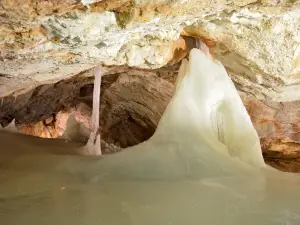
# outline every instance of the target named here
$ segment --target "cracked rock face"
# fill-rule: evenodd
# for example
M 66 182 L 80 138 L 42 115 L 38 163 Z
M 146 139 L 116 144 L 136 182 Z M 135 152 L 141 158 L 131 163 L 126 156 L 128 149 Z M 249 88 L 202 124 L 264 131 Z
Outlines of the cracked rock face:
M 296 162 L 299 157 L 300 125 L 299 107 L 300 95 L 300 0 L 294 0 L 150 0 L 1 0 L 0 6 L 0 121 L 2 126 L 6 126 L 15 118 L 18 129 L 24 133 L 49 138 L 59 137 L 65 133 L 68 118 L 72 116 L 88 129 L 89 123 L 94 66 L 104 65 L 104 74 L 101 91 L 101 133 L 106 146 L 110 144 L 124 148 L 144 141 L 152 135 L 161 116 L 173 93 L 173 85 L 177 75 L 178 65 L 194 45 L 193 38 L 200 39 L 206 43 L 214 57 L 223 63 L 240 92 L 252 120 L 260 136 L 265 157 L 269 163 L 283 170 L 299 171 L 300 166 Z
M 1 96 L 49 82 L 54 82 L 74 75 L 93 67 L 98 64 L 113 65 L 126 65 L 135 67 L 152 69 L 161 67 L 170 63 L 175 63 L 184 57 L 187 49 L 180 39 L 180 35 L 187 35 L 214 42 L 211 52 L 225 65 L 240 89 L 255 95 L 261 99 L 270 98 L 276 101 L 298 100 L 300 96 L 298 89 L 300 66 L 300 9 L 298 0 L 218 0 L 214 1 L 202 0 L 161 0 L 157 1 L 143 0 L 104 0 L 100 1 L 56 0 L 26 0 L 18 1 L 2 0 L 0 4 L 1 22 L 0 46 L 1 50 L 0 73 L 0 92 Z

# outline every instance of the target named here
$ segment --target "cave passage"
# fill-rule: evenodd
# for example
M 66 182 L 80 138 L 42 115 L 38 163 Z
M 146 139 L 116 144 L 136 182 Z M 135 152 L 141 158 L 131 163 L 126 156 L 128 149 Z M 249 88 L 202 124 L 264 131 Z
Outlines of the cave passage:
M 180 70 L 175 93 L 160 121 L 154 134 L 149 140 L 115 154 L 99 157 L 78 155 L 82 148 L 78 144 L 57 139 L 47 140 L 0 131 L 1 148 L 0 155 L 0 224 L 11 225 L 27 224 L 106 225 L 163 225 L 167 224 L 178 225 L 236 225 L 240 224 L 253 225 L 300 224 L 299 190 L 300 180 L 299 175 L 280 172 L 265 165 L 260 148 L 259 139 L 239 95 L 222 64 L 212 59 L 198 49 L 192 49 L 189 60 L 184 62 Z

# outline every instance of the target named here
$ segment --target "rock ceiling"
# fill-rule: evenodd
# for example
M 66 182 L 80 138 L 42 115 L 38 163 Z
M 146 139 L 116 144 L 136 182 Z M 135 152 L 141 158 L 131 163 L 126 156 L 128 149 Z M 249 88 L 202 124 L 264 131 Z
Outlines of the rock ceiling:
M 184 57 L 188 49 L 182 36 L 192 36 L 206 41 L 211 46 L 211 51 L 226 67 L 238 87 L 249 94 L 253 94 L 262 99 L 271 99 L 275 101 L 287 101 L 300 99 L 299 85 L 300 67 L 300 1 L 296 0 L 158 0 L 105 0 L 101 1 L 85 0 L 1 0 L 0 5 L 1 24 L 0 29 L 0 47 L 1 51 L 0 72 L 0 96 L 17 93 L 42 84 L 55 82 L 75 75 L 94 67 L 99 64 L 110 65 L 125 65 L 138 68 L 155 69 L 177 62 Z

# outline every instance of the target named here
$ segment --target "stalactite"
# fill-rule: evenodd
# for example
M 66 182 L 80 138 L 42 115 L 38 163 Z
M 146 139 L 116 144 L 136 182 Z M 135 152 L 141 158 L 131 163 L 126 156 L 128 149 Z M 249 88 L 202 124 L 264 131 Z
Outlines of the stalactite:
M 91 123 L 92 127 L 92 130 L 88 141 L 85 147 L 84 148 L 84 154 L 91 155 L 100 155 L 102 154 L 101 149 L 101 142 L 99 128 L 99 120 L 100 100 L 101 82 L 101 78 L 102 74 L 101 71 L 101 67 L 97 67 L 95 77 L 93 95 L 93 104 L 92 119 Z

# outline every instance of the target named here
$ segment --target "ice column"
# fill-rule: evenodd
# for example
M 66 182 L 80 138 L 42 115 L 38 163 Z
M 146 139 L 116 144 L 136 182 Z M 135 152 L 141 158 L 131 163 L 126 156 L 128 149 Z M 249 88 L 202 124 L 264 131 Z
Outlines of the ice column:
M 101 75 L 102 77 L 101 71 L 101 67 L 97 67 L 95 77 L 93 95 L 93 104 L 92 119 L 91 123 L 92 127 L 92 130 L 88 141 L 85 147 L 84 152 L 85 154 L 90 155 L 101 155 L 101 148 L 100 135 L 99 128 L 100 100 L 101 80 Z

